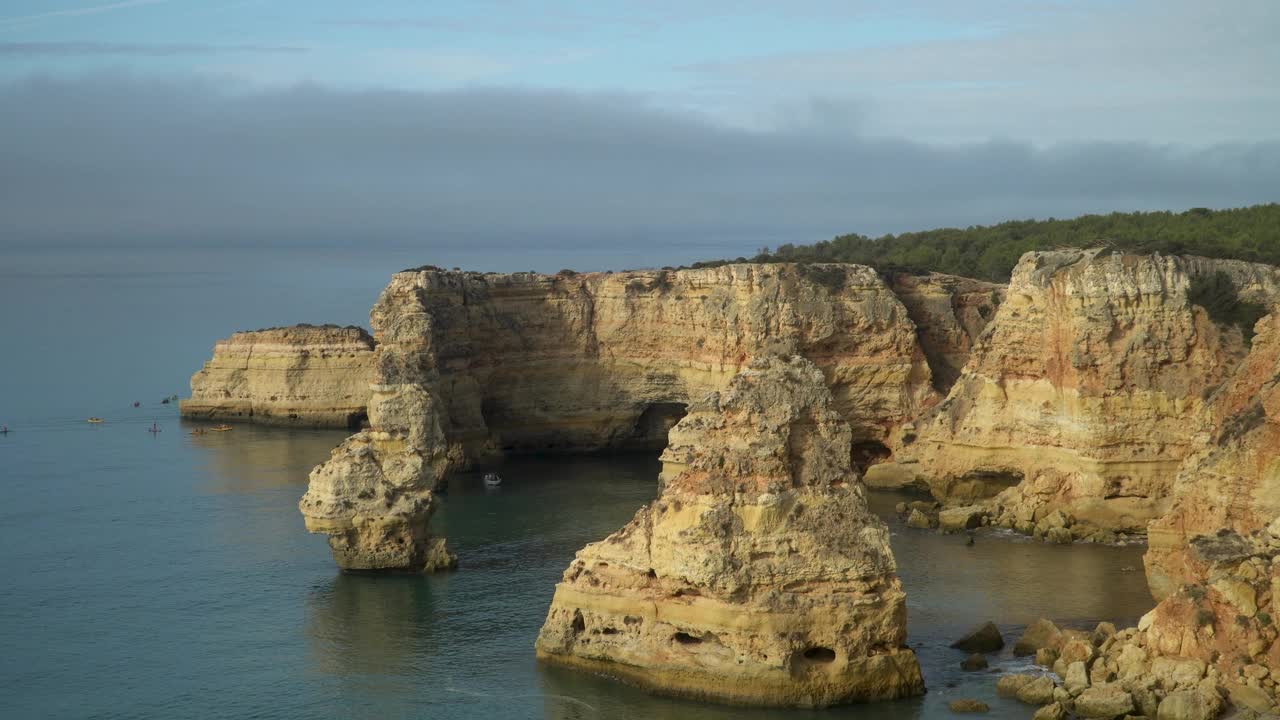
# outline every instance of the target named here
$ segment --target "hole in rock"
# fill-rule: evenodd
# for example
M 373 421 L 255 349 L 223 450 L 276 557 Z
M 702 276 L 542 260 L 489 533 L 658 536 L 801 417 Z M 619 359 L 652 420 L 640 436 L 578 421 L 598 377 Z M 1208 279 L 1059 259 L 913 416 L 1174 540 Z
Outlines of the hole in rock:
M 678 632 L 673 635 L 673 640 L 678 643 L 684 645 L 693 645 L 700 644 L 703 642 L 701 638 L 696 637 L 684 632 Z
M 851 463 L 859 473 L 865 472 L 867 467 L 883 461 L 891 456 L 891 450 L 878 440 L 854 440 L 851 446 Z
M 571 625 L 572 630 L 576 633 L 580 633 L 585 630 L 585 621 L 580 610 L 576 610 Z
M 347 429 L 353 431 L 358 431 L 368 426 L 368 416 L 366 411 L 357 411 L 359 412 L 350 413 L 347 418 Z
M 805 650 L 802 655 L 805 660 L 818 663 L 830 663 L 834 661 L 836 657 L 836 653 L 833 649 L 819 646 L 815 646 Z
M 660 451 L 667 446 L 669 430 L 687 414 L 687 408 L 684 403 L 672 402 L 651 403 L 637 418 L 630 438 L 623 442 L 623 446 L 628 449 L 650 451 Z

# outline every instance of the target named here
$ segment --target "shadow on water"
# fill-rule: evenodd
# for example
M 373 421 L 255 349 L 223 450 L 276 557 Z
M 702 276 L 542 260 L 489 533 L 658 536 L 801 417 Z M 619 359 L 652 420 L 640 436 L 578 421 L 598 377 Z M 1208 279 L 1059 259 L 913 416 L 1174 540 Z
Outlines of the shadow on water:
M 306 635 L 315 672 L 341 677 L 378 675 L 393 676 L 416 676 L 446 669 L 432 665 L 446 665 L 452 660 L 439 654 L 437 630 L 447 619 L 442 612 L 447 594 L 447 582 L 433 583 L 429 579 L 405 575 L 370 575 L 338 574 L 329 583 L 314 590 L 307 599 Z
M 190 434 L 193 430 L 210 428 L 211 424 L 185 421 L 173 428 L 183 434 L 183 440 L 206 462 L 207 491 L 217 493 L 251 493 L 271 489 L 295 486 L 305 488 L 309 469 L 328 458 L 331 451 L 351 433 L 343 430 L 311 430 L 268 428 L 245 424 L 236 424 L 231 432 L 208 432 L 197 435 Z

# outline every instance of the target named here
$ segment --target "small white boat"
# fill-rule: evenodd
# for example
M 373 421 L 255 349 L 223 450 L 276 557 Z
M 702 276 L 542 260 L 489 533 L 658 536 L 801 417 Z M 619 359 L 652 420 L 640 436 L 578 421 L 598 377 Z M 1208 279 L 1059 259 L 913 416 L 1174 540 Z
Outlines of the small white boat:
M 483 481 L 486 486 L 491 487 L 495 487 L 501 485 L 502 479 L 496 472 L 488 472 L 483 477 Z

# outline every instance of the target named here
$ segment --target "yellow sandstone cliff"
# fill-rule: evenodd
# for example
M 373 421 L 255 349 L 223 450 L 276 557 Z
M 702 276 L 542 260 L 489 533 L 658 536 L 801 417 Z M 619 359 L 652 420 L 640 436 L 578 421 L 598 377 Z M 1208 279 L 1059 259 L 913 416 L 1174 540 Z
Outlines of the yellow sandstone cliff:
M 1247 346 L 1239 328 L 1219 325 L 1187 297 L 1192 277 L 1225 271 L 1244 293 L 1276 298 L 1277 269 L 1265 266 L 1190 258 L 1114 254 L 1103 250 L 1027 253 L 1016 267 L 1005 298 L 948 396 L 930 416 L 916 423 L 914 444 L 898 454 L 897 472 L 925 479 L 936 496 L 956 504 L 996 497 L 987 504 L 997 522 L 1027 532 L 1057 510 L 1078 534 L 1098 529 L 1139 531 L 1169 509 L 1169 493 L 1181 463 L 1196 449 L 1195 429 L 1212 389 L 1226 380 L 1245 357 Z
M 373 372 L 374 341 L 363 329 L 352 327 L 302 325 L 237 333 L 215 344 L 212 358 L 191 379 L 191 398 L 180 401 L 180 412 L 184 418 L 251 421 L 256 423 L 305 427 L 359 428 L 364 419 Z
M 806 359 L 756 358 L 720 393 L 711 393 L 671 430 L 671 442 L 664 453 L 660 495 L 620 531 L 580 551 L 559 585 L 535 647 L 542 660 L 615 676 L 660 693 L 752 705 L 818 707 L 852 701 L 896 698 L 924 691 L 916 656 L 906 646 L 906 610 L 884 524 L 867 509 L 863 488 L 850 462 L 851 431 L 838 412 L 820 371 Z

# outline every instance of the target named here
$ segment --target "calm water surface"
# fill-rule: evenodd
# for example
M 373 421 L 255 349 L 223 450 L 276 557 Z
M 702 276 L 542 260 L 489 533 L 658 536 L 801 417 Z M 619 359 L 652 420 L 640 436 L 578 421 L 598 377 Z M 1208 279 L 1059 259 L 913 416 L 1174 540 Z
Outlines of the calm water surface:
M 1088 625 L 1101 619 L 1130 623 L 1151 606 L 1140 571 L 1140 549 L 1053 546 L 983 534 L 976 545 L 891 522 L 893 544 L 909 599 L 910 641 L 922 660 L 930 693 L 922 699 L 813 712 L 746 711 L 657 698 L 604 679 L 536 665 L 531 648 L 558 578 L 578 548 L 620 527 L 656 490 L 657 462 L 649 457 L 531 458 L 507 463 L 503 487 L 487 491 L 472 474 L 455 478 L 437 520 L 463 561 L 458 573 L 426 577 L 345 576 L 336 573 L 323 538 L 306 534 L 296 507 L 309 471 L 345 434 L 241 427 L 230 433 L 191 436 L 159 397 L 181 391 L 215 339 L 239 328 L 299 321 L 360 322 L 389 272 L 352 262 L 280 267 L 261 262 L 254 276 L 210 260 L 201 271 L 128 275 L 104 260 L 105 272 L 11 271 L 0 285 L 0 302 L 28 310 L 6 316 L 0 383 L 0 421 L 14 430 L 0 439 L 0 475 L 6 495 L 0 507 L 0 715 L 17 718 L 694 718 L 951 718 L 945 702 L 962 696 L 986 699 L 997 717 L 1028 718 L 1030 708 L 994 697 L 992 674 L 959 672 L 962 654 L 945 646 L 969 626 L 992 618 L 1011 636 L 1040 615 Z M 897 496 L 876 494 L 872 502 L 888 518 Z M 88 414 L 108 418 L 100 427 L 84 423 Z M 164 430 L 156 437 L 145 431 L 154 419 Z M 1006 655 L 997 664 L 1010 669 L 1020 664 Z

